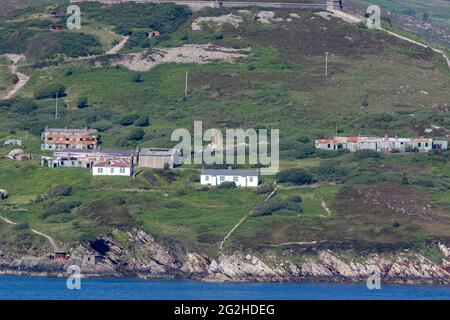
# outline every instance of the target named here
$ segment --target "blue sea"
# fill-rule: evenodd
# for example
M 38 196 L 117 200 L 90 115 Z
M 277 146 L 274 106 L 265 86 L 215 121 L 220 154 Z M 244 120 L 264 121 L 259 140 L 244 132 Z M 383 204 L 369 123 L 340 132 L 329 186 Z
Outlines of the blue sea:
M 56 300 L 62 299 L 67 300 L 123 300 L 173 300 L 202 300 L 211 299 L 216 300 L 231 299 L 242 300 L 246 299 L 257 300 L 309 300 L 336 299 L 341 300 L 354 299 L 361 300 L 384 299 L 397 300 L 428 299 L 435 300 L 450 299 L 450 286 L 383 285 L 378 289 L 369 290 L 364 284 L 321 284 L 299 283 L 272 283 L 230 284 L 208 283 L 196 281 L 174 280 L 105 279 L 81 279 L 81 288 L 69 290 L 65 278 L 26 277 L 10 276 L 0 276 L 0 300 L 15 300 L 26 299 L 41 300 L 45 299 Z

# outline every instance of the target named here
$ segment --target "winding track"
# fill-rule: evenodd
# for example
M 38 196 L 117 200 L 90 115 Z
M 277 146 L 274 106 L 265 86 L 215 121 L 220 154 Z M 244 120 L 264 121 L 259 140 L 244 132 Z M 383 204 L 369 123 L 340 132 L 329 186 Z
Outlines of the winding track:
M 47 239 L 52 247 L 53 247 L 54 251 L 58 251 L 58 248 L 54 239 L 51 237 L 45 234 L 34 229 L 30 229 L 30 231 Z M 0 219 L 9 224 L 13 225 L 17 225 L 17 223 L 10 220 L 9 219 L 2 216 L 0 216 Z
M 20 60 L 25 59 L 25 55 L 9 54 L 5 54 L 6 58 L 10 60 L 13 63 L 10 67 L 11 73 L 16 75 L 19 79 L 17 83 L 14 84 L 13 88 L 2 96 L 1 95 L 0 100 L 6 100 L 11 98 L 14 97 L 17 92 L 29 81 L 30 77 L 24 74 L 17 71 L 18 68 L 17 65 Z

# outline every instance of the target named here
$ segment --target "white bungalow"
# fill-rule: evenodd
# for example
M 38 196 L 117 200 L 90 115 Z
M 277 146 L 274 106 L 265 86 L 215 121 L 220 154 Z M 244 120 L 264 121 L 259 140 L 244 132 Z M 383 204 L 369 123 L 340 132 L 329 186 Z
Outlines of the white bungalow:
M 122 159 L 117 159 L 119 160 L 114 160 L 99 162 L 93 165 L 93 169 L 92 174 L 95 176 L 132 176 L 132 167 L 131 163 L 127 161 Z
M 212 185 L 217 186 L 224 182 L 234 182 L 236 186 L 253 187 L 257 187 L 259 183 L 259 170 L 234 170 L 230 169 L 203 169 L 201 172 L 200 184 L 205 185 Z

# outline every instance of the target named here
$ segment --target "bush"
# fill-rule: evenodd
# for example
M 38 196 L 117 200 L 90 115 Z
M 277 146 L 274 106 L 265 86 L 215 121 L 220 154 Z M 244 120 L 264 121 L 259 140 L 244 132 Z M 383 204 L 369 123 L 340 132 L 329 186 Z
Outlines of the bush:
M 300 195 L 291 195 L 289 196 L 288 196 L 286 200 L 290 202 L 297 203 L 301 203 L 302 201 L 302 199 Z
M 134 73 L 132 76 L 132 81 L 136 83 L 138 83 L 143 82 L 142 77 L 143 76 L 139 73 Z
M 61 184 L 49 189 L 48 191 L 48 195 L 51 197 L 62 196 L 68 196 L 70 195 L 72 191 L 72 187 L 69 185 L 63 185 Z
M 219 186 L 218 184 L 218 188 L 223 189 L 236 189 L 236 183 L 234 182 L 228 181 L 224 181 L 226 182 L 222 182 Z
M 81 109 L 85 108 L 89 106 L 87 97 L 82 96 L 78 98 L 77 102 L 77 106 L 80 110 Z
M 34 97 L 37 99 L 56 98 L 56 96 L 61 97 L 65 96 L 65 88 L 63 85 L 59 84 L 50 84 L 39 88 L 34 92 Z
M 172 201 L 165 204 L 166 209 L 167 208 L 174 209 L 178 209 L 183 207 L 183 203 L 182 203 L 178 201 Z
M 123 126 L 128 126 L 133 124 L 134 122 L 138 117 L 138 115 L 134 114 L 126 114 L 128 115 L 124 115 L 119 121 L 119 124 Z
M 134 122 L 135 125 L 141 127 L 145 127 L 149 125 L 149 118 L 146 116 L 140 115 Z
M 285 200 L 274 199 L 262 203 L 253 211 L 252 215 L 256 217 L 272 215 L 274 213 L 283 210 L 291 211 L 296 212 L 300 212 L 303 210 L 302 209 L 298 203 L 293 202 Z
M 145 134 L 144 130 L 141 128 L 133 128 L 128 136 L 128 140 L 135 141 L 139 141 L 143 139 L 145 135 Z
M 278 173 L 277 176 L 277 181 L 281 183 L 291 183 L 299 185 L 307 184 L 311 184 L 315 182 L 315 181 L 314 177 L 303 169 L 295 168 L 291 169 L 289 169 Z
M 94 123 L 93 122 L 91 126 L 95 129 L 101 132 L 105 131 L 111 128 L 112 127 L 112 123 L 106 120 L 101 120 L 99 121 Z
M 14 224 L 14 229 L 17 230 L 25 230 L 29 229 L 29 223 L 27 222 L 21 222 L 19 223 L 15 225 Z
M 273 184 L 263 184 L 259 186 L 256 191 L 257 194 L 270 194 L 275 189 L 275 185 Z
M 71 210 L 81 205 L 81 202 L 77 201 L 69 201 L 67 202 L 57 203 L 46 208 L 40 216 L 43 220 L 50 216 L 66 213 L 70 213 Z
M 48 195 L 44 194 L 42 195 L 40 195 L 35 198 L 35 202 L 38 203 L 46 200 L 47 198 L 48 200 Z

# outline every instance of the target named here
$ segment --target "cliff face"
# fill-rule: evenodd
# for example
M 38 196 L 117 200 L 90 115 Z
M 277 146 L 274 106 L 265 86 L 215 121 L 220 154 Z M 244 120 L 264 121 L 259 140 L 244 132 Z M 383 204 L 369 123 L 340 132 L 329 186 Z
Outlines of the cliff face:
M 297 263 L 284 259 L 281 263 L 279 257 L 266 257 L 262 258 L 251 255 L 233 254 L 222 254 L 216 259 L 194 252 L 186 252 L 181 248 L 173 246 L 167 247 L 157 243 L 153 237 L 142 231 L 135 230 L 127 233 L 128 240 L 126 245 L 122 245 L 114 239 L 114 235 L 101 237 L 85 244 L 80 244 L 70 251 L 70 258 L 66 261 L 61 262 L 53 260 L 48 257 L 16 257 L 0 252 L 0 274 L 37 275 L 66 276 L 66 268 L 71 265 L 79 266 L 84 277 L 114 277 L 173 278 L 200 279 L 206 281 L 224 282 L 289 281 L 359 282 L 364 282 L 375 272 L 379 273 L 383 282 L 400 283 L 423 283 L 450 284 L 450 262 L 446 259 L 450 257 L 450 249 L 441 243 L 437 246 L 444 258 L 438 264 L 417 253 L 407 252 L 394 253 L 387 255 L 372 254 L 367 256 L 349 259 L 342 259 L 338 253 L 327 250 L 319 251 L 316 255 L 310 256 Z

